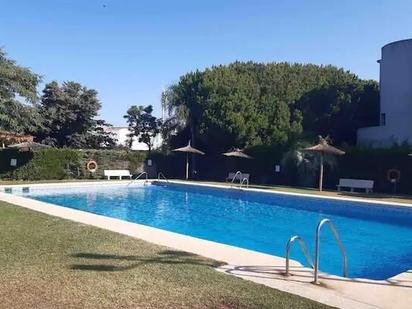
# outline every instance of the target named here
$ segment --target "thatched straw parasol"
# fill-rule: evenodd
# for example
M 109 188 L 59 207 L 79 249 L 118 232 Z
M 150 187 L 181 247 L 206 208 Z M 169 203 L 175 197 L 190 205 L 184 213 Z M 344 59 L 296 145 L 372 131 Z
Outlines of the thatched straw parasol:
M 12 148 L 17 149 L 20 151 L 29 151 L 46 148 L 51 148 L 51 146 L 34 142 L 32 141 L 29 141 L 25 142 L 15 144 L 9 145 L 8 144 L 8 148 Z
M 323 166 L 324 156 L 325 154 L 334 155 L 343 155 L 346 153 L 345 152 L 334 147 L 329 144 L 329 137 L 324 138 L 321 136 L 319 136 L 319 142 L 317 145 L 305 148 L 304 151 L 320 153 L 320 165 L 319 186 L 319 191 L 323 191 Z
M 194 154 L 204 155 L 205 153 L 197 149 L 192 147 L 191 144 L 190 140 L 189 139 L 188 145 L 184 147 L 178 148 L 171 151 L 178 152 L 182 152 L 186 153 L 186 181 L 189 177 L 189 153 Z
M 250 156 L 243 152 L 244 151 L 238 148 L 233 148 L 232 150 L 227 152 L 223 153 L 224 156 L 231 157 L 235 157 L 248 159 L 252 159 L 254 158 Z

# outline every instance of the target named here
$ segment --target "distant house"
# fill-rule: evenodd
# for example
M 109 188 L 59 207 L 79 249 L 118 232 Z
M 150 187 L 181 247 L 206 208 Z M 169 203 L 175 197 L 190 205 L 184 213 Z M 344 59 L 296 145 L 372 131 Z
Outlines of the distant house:
M 108 127 L 104 129 L 107 132 L 113 133 L 115 138 L 117 139 L 117 145 L 120 146 L 129 147 L 128 143 L 130 131 L 127 127 Z M 148 149 L 147 144 L 138 142 L 138 138 L 134 137 L 133 140 L 131 149 L 134 150 L 140 150 L 147 151 Z M 153 145 L 153 149 L 157 149 L 157 148 L 161 147 L 163 140 L 160 133 L 154 138 Z
M 412 123 L 411 119 L 412 111 L 412 39 L 408 39 L 389 43 L 382 48 L 382 57 L 378 62 L 380 65 L 380 125 L 375 127 L 360 128 L 357 133 L 357 143 L 361 145 L 375 147 L 389 147 L 396 143 L 399 144 L 406 142 L 412 145 Z

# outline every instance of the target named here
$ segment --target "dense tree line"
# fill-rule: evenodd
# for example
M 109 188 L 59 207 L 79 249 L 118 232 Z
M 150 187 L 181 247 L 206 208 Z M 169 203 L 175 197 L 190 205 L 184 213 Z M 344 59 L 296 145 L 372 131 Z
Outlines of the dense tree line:
M 8 58 L 4 51 L 0 49 L 0 129 L 23 133 L 31 133 L 36 131 L 41 121 L 34 104 L 38 101 L 37 92 L 37 87 L 41 79 L 41 77 L 33 72 L 29 69 L 18 65 L 12 60 Z M 21 100 L 24 100 L 26 103 L 22 105 Z
M 162 102 L 172 116 L 162 123 L 152 115 L 152 106 L 132 106 L 125 116 L 131 131 L 130 142 L 134 136 L 151 148 L 154 136 L 161 132 L 167 143 L 173 146 L 181 146 L 191 139 L 193 144 L 199 143 L 209 152 L 226 150 L 231 147 L 274 146 L 289 145 L 303 139 L 318 135 L 331 136 L 335 144 L 354 144 L 356 140 L 356 130 L 360 127 L 377 125 L 379 112 L 378 84 L 374 81 L 364 80 L 347 71 L 331 66 L 324 66 L 281 63 L 270 63 L 237 62 L 227 65 L 215 66 L 203 71 L 191 72 L 183 76 L 162 94 Z M 55 82 L 47 83 L 40 97 L 36 92 L 42 77 L 18 65 L 0 49 L 0 129 L 35 135 L 37 141 L 60 147 L 91 148 L 112 147 L 116 144 L 111 134 L 105 132 L 104 127 L 110 125 L 97 118 L 101 105 L 96 91 L 75 82 L 68 81 L 61 84 Z
M 104 126 L 110 126 L 104 120 L 96 119 L 101 106 L 95 90 L 86 88 L 78 83 L 69 81 L 60 85 L 56 82 L 47 83 L 40 98 L 37 93 L 37 88 L 42 78 L 27 68 L 17 65 L 15 61 L 8 58 L 4 51 L 0 50 L 0 129 L 14 132 L 34 135 L 37 141 L 58 147 L 67 146 L 77 148 L 97 148 L 112 147 L 116 144 L 112 135 L 104 131 Z
M 45 86 L 38 109 L 44 124 L 39 128 L 36 137 L 45 143 L 59 147 L 68 146 L 76 148 L 88 147 L 89 148 L 101 148 L 112 147 L 116 144 L 110 134 L 105 132 L 103 127 L 109 125 L 103 120 L 95 119 L 98 115 L 101 105 L 97 97 L 97 93 L 94 89 L 89 89 L 75 82 L 64 82 L 61 86 L 56 82 L 51 82 Z
M 379 108 L 378 85 L 375 81 L 361 79 L 349 72 L 332 66 L 325 66 L 282 63 L 271 63 L 267 64 L 248 62 L 236 62 L 231 64 L 212 67 L 203 71 L 195 71 L 182 76 L 178 82 L 170 86 L 162 96 L 164 106 L 168 108 L 171 115 L 178 125 L 178 133 L 173 142 L 183 144 L 178 140 L 190 138 L 211 150 L 221 151 L 233 147 L 247 147 L 259 145 L 284 145 L 309 136 L 330 135 L 336 144 L 348 143 L 353 145 L 356 141 L 356 130 L 360 127 L 376 125 L 378 121 Z
M 88 148 L 112 148 L 117 145 L 113 135 L 104 129 L 110 125 L 103 120 L 97 118 L 102 105 L 98 99 L 96 90 L 88 88 L 76 82 L 70 81 L 64 82 L 60 85 L 55 81 L 46 84 L 41 96 L 37 95 L 37 88 L 41 80 L 40 76 L 34 73 L 30 69 L 19 66 L 16 62 L 8 58 L 4 52 L 0 49 L 0 129 L 20 133 L 30 134 L 35 136 L 36 141 L 57 147 Z M 127 121 L 130 131 L 128 143 L 129 148 L 135 139 L 146 144 L 150 152 L 153 146 L 154 137 L 161 131 L 162 125 L 161 120 L 152 115 L 153 109 L 151 105 L 145 107 L 132 105 L 124 117 Z

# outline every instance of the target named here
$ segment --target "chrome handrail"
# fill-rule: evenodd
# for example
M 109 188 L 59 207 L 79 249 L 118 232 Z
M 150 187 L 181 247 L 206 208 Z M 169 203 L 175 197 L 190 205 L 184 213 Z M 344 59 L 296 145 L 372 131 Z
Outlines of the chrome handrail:
M 348 277 L 347 268 L 347 259 L 345 249 L 342 243 L 338 233 L 336 227 L 331 220 L 326 218 L 326 219 L 321 220 L 318 225 L 316 230 L 315 249 L 315 253 L 314 276 L 314 283 L 317 284 L 318 282 L 319 265 L 320 247 L 320 234 L 322 226 L 327 223 L 329 226 L 335 238 L 340 250 L 342 257 L 343 271 L 343 275 L 344 277 Z
M 240 183 L 240 189 L 241 189 L 243 184 L 245 183 L 246 184 L 246 188 L 250 187 L 249 186 L 249 182 L 248 178 L 243 178 L 241 182 Z
M 129 187 L 132 184 L 141 177 L 141 176 L 146 175 L 145 184 L 148 182 L 148 173 L 146 172 L 142 172 L 136 176 L 136 178 L 131 181 L 128 185 Z
M 234 182 L 236 179 L 237 175 L 240 175 L 240 182 L 242 179 L 242 173 L 241 171 L 237 171 L 231 181 L 231 187 L 233 186 Z
M 308 263 L 311 267 L 312 268 L 314 268 L 314 265 L 313 260 L 311 256 L 305 243 L 301 237 L 297 235 L 295 235 L 290 238 L 287 243 L 286 248 L 285 259 L 286 257 L 286 266 L 285 275 L 288 276 L 289 274 L 289 269 L 290 253 L 291 245 L 296 241 L 298 241 L 300 247 Z
M 167 183 L 169 183 L 169 181 L 166 177 L 162 172 L 159 172 L 158 175 L 158 180 L 161 180 L 161 176 L 164 180 L 166 180 Z

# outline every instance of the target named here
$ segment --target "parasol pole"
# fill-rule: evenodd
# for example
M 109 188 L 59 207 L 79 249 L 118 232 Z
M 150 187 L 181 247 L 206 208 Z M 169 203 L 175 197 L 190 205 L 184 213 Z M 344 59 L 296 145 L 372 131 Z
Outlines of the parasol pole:
M 320 167 L 319 184 L 319 191 L 322 191 L 323 189 L 323 172 L 324 166 L 323 168 L 324 163 L 323 152 L 321 152 L 320 157 Z
M 186 180 L 188 180 L 189 172 L 189 155 L 190 154 L 186 153 Z

